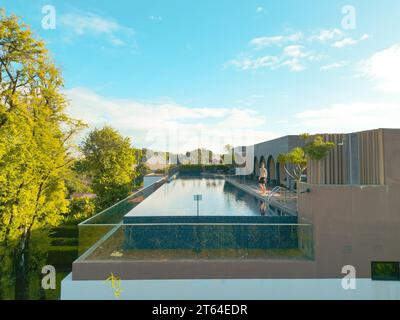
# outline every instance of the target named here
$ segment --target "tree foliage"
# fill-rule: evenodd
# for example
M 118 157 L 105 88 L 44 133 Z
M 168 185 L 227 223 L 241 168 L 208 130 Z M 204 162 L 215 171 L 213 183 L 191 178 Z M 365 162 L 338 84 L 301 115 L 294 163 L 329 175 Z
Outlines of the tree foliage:
M 92 216 L 95 212 L 95 205 L 94 201 L 90 198 L 86 197 L 83 197 L 79 198 L 71 199 L 69 203 L 69 211 L 67 216 L 65 220 L 65 222 L 71 224 L 78 223 Z
M 316 136 L 311 142 L 307 143 L 304 149 L 305 154 L 307 155 L 309 159 L 314 160 L 321 160 L 326 157 L 329 151 L 335 147 L 335 143 L 331 142 L 325 142 L 322 136 Z
M 138 187 L 142 185 L 143 181 L 143 177 L 147 174 L 151 172 L 146 163 L 146 156 L 147 150 L 145 149 L 134 149 L 135 158 L 136 162 L 135 169 L 134 183 L 134 187 Z M 169 157 L 169 152 L 167 156 Z
M 303 147 L 297 147 L 293 149 L 289 152 L 285 154 L 280 154 L 277 160 L 279 163 L 284 164 L 286 173 L 292 178 L 298 181 L 300 180 L 302 175 L 306 172 L 309 159 L 310 160 L 322 160 L 328 155 L 329 151 L 335 147 L 335 143 L 329 142 L 324 141 L 323 137 L 318 135 L 312 138 L 309 134 L 303 134 L 299 136 L 305 143 Z
M 97 197 L 96 204 L 98 210 L 104 209 L 114 204 L 128 195 L 132 189 L 133 181 L 135 177 L 135 166 L 136 162 L 134 149 L 132 148 L 130 139 L 122 136 L 115 130 L 108 125 L 101 129 L 96 129 L 89 133 L 82 146 L 82 151 L 84 155 L 83 165 L 85 170 L 92 180 L 92 188 Z
M 22 269 L 29 236 L 33 229 L 46 228 L 57 225 L 60 221 L 63 213 L 67 212 L 67 207 L 65 179 L 73 160 L 70 155 L 72 137 L 83 126 L 80 122 L 69 118 L 64 111 L 67 103 L 60 91 L 63 85 L 63 80 L 59 71 L 50 58 L 44 42 L 36 39 L 28 27 L 21 23 L 17 17 L 2 15 L 0 19 L 0 262 L 10 248 L 16 248 L 15 256 L 21 258 L 19 262 Z

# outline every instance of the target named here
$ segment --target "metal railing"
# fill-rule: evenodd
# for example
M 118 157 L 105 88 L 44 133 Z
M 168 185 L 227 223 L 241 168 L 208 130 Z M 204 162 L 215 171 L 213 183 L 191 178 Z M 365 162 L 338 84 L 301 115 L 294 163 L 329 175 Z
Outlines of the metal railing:
M 280 208 L 293 210 L 297 212 L 297 193 L 289 190 L 287 188 L 280 186 L 276 186 L 278 187 L 273 188 L 271 192 L 268 195 L 266 199 L 267 206 L 269 209 L 271 202 L 274 202 L 274 204 L 279 206 Z
M 271 192 L 267 195 L 266 200 L 268 207 L 270 204 L 270 202 L 273 196 L 279 192 L 283 188 L 279 186 L 278 186 L 274 188 L 273 188 Z
M 90 224 L 94 224 L 115 223 L 119 223 L 122 219 L 123 215 L 127 213 L 136 205 L 145 199 L 149 195 L 159 188 L 159 187 L 166 182 L 168 177 L 164 177 L 147 187 L 138 190 L 127 197 L 114 204 L 82 222 L 78 225 Z M 133 201 L 134 199 L 141 197 L 137 201 Z M 115 215 L 116 212 L 121 213 L 122 211 L 122 215 L 119 214 Z

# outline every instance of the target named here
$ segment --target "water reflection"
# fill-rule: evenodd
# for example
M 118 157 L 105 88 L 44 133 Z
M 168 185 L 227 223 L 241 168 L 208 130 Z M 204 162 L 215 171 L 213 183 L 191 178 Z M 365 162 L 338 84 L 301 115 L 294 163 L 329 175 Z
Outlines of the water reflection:
M 223 190 L 225 194 L 226 194 L 228 198 L 234 197 L 235 202 L 238 203 L 242 203 L 249 207 L 252 211 L 257 212 L 259 212 L 261 216 L 264 216 L 269 215 L 267 206 L 266 201 L 264 201 L 260 200 L 253 196 L 239 189 L 230 183 L 226 181 L 224 181 L 224 185 Z
M 149 196 L 147 200 L 142 202 L 130 211 L 125 217 L 152 216 L 190 216 L 197 215 L 197 204 L 193 199 L 193 195 L 201 195 L 202 199 L 199 204 L 199 213 L 203 216 L 260 216 L 268 211 L 264 204 L 261 209 L 258 199 L 251 195 L 247 194 L 221 178 L 203 177 L 193 177 L 185 176 L 165 184 Z
M 261 201 L 260 199 L 260 212 L 262 216 L 265 216 L 266 214 L 267 208 L 266 201 Z

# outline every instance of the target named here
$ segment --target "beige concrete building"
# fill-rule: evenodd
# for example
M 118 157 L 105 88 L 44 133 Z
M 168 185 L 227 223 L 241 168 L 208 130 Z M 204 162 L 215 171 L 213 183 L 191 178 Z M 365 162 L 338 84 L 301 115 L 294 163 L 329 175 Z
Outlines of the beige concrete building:
M 325 141 L 332 141 L 336 145 L 323 160 L 309 162 L 307 170 L 307 182 L 301 183 L 297 191 L 297 207 L 298 223 L 310 226 L 312 231 L 308 228 L 298 228 L 300 244 L 309 256 L 314 256 L 308 261 L 260 261 L 258 276 L 262 278 L 309 278 L 322 279 L 343 277 L 342 268 L 347 265 L 354 266 L 358 278 L 372 278 L 372 262 L 394 262 L 399 270 L 400 262 L 400 129 L 378 129 L 367 131 L 344 134 L 321 134 Z M 268 172 L 268 181 L 278 181 L 269 185 L 272 187 L 278 184 L 289 185 L 287 176 L 275 159 L 282 153 L 286 153 L 295 147 L 302 146 L 303 142 L 297 136 L 288 136 L 265 142 L 255 145 L 253 178 L 257 178 L 260 163 L 265 161 Z
M 147 279 L 153 277 L 159 277 L 171 279 L 245 279 L 330 279 L 343 277 L 342 268 L 347 265 L 354 266 L 358 278 L 369 278 L 373 276 L 371 266 L 373 262 L 396 262 L 398 267 L 400 260 L 400 129 L 380 129 L 370 131 L 347 134 L 325 134 L 324 139 L 335 142 L 336 146 L 324 160 L 310 162 L 308 169 L 308 182 L 299 184 L 297 202 L 297 225 L 292 226 L 298 240 L 298 246 L 304 254 L 301 259 L 234 259 L 203 260 L 143 261 L 121 261 L 117 270 L 128 279 Z M 101 279 L 104 275 L 104 261 L 87 263 L 78 262 L 74 264 L 74 279 Z M 295 137 L 279 139 L 256 146 L 255 163 L 260 155 L 276 153 L 279 148 L 279 142 L 283 142 L 282 150 L 290 150 L 290 146 L 296 148 Z M 293 143 L 288 145 L 287 139 Z M 283 230 L 286 224 L 281 224 Z
M 400 299 L 400 129 L 380 129 L 348 134 L 326 134 L 324 139 L 336 142 L 336 146 L 325 160 L 309 163 L 307 181 L 298 185 L 296 214 L 276 214 L 247 217 L 235 217 L 237 211 L 223 218 L 215 216 L 196 217 L 189 215 L 185 224 L 180 217 L 169 215 L 162 217 L 165 221 L 133 224 L 126 221 L 127 213 L 141 203 L 149 203 L 151 195 L 162 194 L 162 198 L 149 204 L 164 208 L 174 205 L 166 201 L 171 195 L 169 186 L 152 185 L 80 224 L 80 242 L 88 246 L 74 263 L 72 274 L 62 281 L 62 299 L 90 296 L 100 298 L 108 297 L 106 292 L 101 289 L 110 272 L 121 277 L 127 298 L 143 298 L 144 291 L 154 298 L 155 292 L 160 292 L 159 298 L 171 297 L 169 288 L 173 287 L 177 297 L 216 298 L 273 298 L 277 297 L 303 299 L 379 299 L 383 298 Z M 298 146 L 293 135 L 255 146 L 254 163 L 269 158 L 269 173 L 278 168 L 271 162 L 282 152 Z M 253 202 L 272 204 L 260 195 L 252 195 L 241 186 L 238 178 L 234 196 L 242 199 L 247 197 Z M 352 269 L 357 280 L 357 290 L 344 290 L 342 279 Z M 201 250 L 187 250 L 187 244 L 210 239 L 212 248 L 205 247 Z M 189 192 L 191 198 L 198 182 L 183 187 L 177 199 Z M 157 250 L 132 246 L 131 242 L 140 243 L 141 239 L 146 243 L 155 243 Z M 173 239 L 174 248 L 163 247 L 165 240 Z M 192 228 L 189 235 L 196 233 L 195 238 L 187 237 L 188 224 Z M 223 177 L 226 184 L 235 177 Z M 152 210 L 149 218 L 153 219 L 157 210 Z M 372 280 L 396 280 L 392 281 L 376 281 Z M 118 222 L 124 216 L 124 222 Z
M 371 278 L 371 263 L 375 261 L 400 261 L 400 129 L 379 129 L 343 135 L 324 135 L 327 140 L 336 142 L 337 146 L 325 160 L 309 163 L 308 183 L 303 183 L 300 187 L 300 192 L 311 191 L 299 194 L 298 207 L 299 221 L 307 221 L 312 223 L 314 231 L 315 275 L 321 277 L 331 277 L 339 274 L 341 267 L 347 264 L 355 266 L 359 277 Z

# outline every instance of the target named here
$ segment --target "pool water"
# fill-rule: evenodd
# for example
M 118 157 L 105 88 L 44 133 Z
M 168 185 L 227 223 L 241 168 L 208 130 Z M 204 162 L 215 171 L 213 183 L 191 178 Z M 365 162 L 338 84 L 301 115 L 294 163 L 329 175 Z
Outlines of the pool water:
M 310 229 L 299 226 L 296 216 L 277 216 L 265 210 L 265 202 L 241 190 L 222 178 L 214 177 L 181 177 L 162 185 L 127 213 L 120 224 L 103 239 L 91 256 L 95 260 L 111 257 L 118 252 L 117 260 L 122 253 L 123 259 L 164 259 L 168 260 L 183 259 L 216 259 L 226 257 L 241 257 L 258 259 L 273 256 L 299 256 L 299 248 L 305 239 L 310 239 Z M 201 194 L 202 199 L 199 203 L 199 209 L 197 212 L 197 203 L 193 197 Z
M 182 177 L 165 184 L 127 214 L 124 218 L 146 216 L 245 216 L 261 216 L 266 214 L 265 203 L 254 197 L 240 190 L 222 178 L 192 178 Z M 197 201 L 194 200 L 194 195 L 201 195 L 202 199 L 198 204 L 197 210 Z

